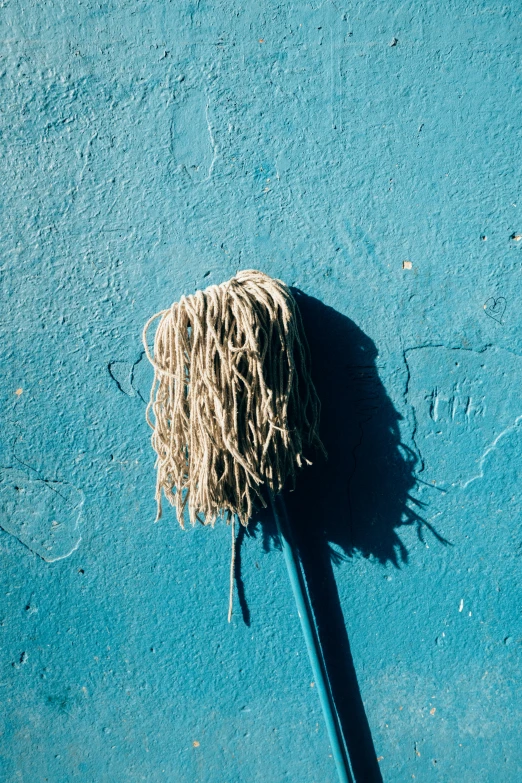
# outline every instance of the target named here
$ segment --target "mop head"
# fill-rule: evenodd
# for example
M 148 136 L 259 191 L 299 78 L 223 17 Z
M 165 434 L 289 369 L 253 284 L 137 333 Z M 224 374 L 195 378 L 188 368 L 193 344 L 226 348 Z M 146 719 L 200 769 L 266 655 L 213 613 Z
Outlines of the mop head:
M 183 297 L 169 308 L 154 315 L 145 326 L 143 337 L 146 353 L 154 368 L 154 380 L 146 415 L 153 432 L 151 440 L 156 454 L 158 520 L 161 515 L 162 493 L 175 508 L 179 523 L 183 528 L 185 508 L 192 524 L 198 521 L 211 526 L 220 516 L 230 521 L 235 514 L 245 527 L 255 507 L 266 505 L 264 494 L 268 490 L 276 495 L 288 481 L 293 487 L 297 470 L 305 464 L 314 450 L 325 451 L 318 434 L 320 403 L 310 376 L 309 350 L 297 305 L 289 289 L 284 283 L 258 271 L 249 270 L 240 272 L 229 281 Z M 158 319 L 153 350 L 148 347 L 147 335 L 150 325 Z

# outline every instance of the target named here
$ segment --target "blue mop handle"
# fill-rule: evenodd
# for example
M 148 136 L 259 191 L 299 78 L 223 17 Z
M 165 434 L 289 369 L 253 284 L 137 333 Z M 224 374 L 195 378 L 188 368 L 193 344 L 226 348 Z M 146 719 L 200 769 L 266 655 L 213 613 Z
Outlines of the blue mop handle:
M 280 539 L 304 637 L 309 656 L 313 674 L 321 702 L 332 751 L 340 782 L 345 783 L 353 783 L 354 779 L 350 769 L 349 761 L 343 747 L 342 736 L 326 672 L 320 645 L 300 566 L 298 562 L 291 534 L 286 507 L 281 494 L 276 500 L 270 492 L 270 499 L 273 513 Z M 277 509 L 277 502 L 279 498 L 282 511 L 281 516 Z

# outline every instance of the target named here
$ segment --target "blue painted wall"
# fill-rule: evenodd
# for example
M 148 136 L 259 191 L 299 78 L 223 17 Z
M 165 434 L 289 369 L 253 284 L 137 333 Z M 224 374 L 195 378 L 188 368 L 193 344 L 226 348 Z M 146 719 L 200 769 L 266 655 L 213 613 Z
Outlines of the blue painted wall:
M 0 501 L 1 779 L 6 782 L 187 783 L 334 783 L 336 775 L 281 554 L 261 519 L 241 544 L 241 573 L 245 622 L 237 602 L 232 626 L 226 624 L 229 537 L 227 528 L 179 530 L 171 512 L 154 526 L 154 462 L 143 414 L 151 376 L 141 349 L 141 328 L 147 317 L 187 292 L 227 279 L 240 268 L 259 268 L 300 288 L 323 398 L 330 457 L 313 510 L 334 559 L 308 562 L 311 578 L 324 583 L 323 632 L 337 670 L 342 712 L 354 710 L 365 780 L 515 783 L 522 779 L 520 678 L 521 662 L 521 506 L 522 384 L 521 4 L 465 0 L 434 2 L 178 2 L 124 0 L 35 3 L 2 3 L 0 64 L 2 209 L 2 429 Z M 339 617 L 349 637 L 352 671 L 346 639 L 339 641 Z M 297 511 L 293 523 L 314 529 Z

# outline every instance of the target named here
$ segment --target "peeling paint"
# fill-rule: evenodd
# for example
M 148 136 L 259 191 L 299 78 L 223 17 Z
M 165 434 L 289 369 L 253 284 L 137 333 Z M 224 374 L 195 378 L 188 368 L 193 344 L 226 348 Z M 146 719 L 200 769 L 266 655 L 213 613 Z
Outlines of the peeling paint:
M 51 563 L 69 557 L 78 547 L 81 540 L 80 527 L 81 515 L 84 499 L 82 492 L 67 482 L 29 477 L 18 469 L 3 469 L 0 473 L 0 526 L 6 532 L 17 538 L 20 542 L 47 562 Z

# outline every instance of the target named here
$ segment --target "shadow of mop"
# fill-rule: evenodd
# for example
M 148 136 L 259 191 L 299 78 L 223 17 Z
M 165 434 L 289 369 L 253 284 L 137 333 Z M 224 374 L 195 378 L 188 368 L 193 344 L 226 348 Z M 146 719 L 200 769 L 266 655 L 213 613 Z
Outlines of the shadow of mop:
M 301 313 L 311 352 L 312 374 L 321 402 L 321 437 L 328 453 L 328 460 L 318 458 L 299 475 L 295 492 L 284 492 L 294 537 L 303 567 L 334 699 L 357 783 L 379 783 L 382 779 L 357 679 L 332 564 L 359 554 L 383 565 L 390 563 L 398 568 L 408 562 L 408 553 L 397 532 L 402 525 L 415 525 L 419 536 L 428 528 L 443 545 L 447 543 L 420 515 L 423 505 L 410 494 L 416 485 L 415 472 L 417 457 L 401 440 L 399 424 L 402 417 L 395 409 L 379 377 L 375 344 L 351 320 L 312 297 L 293 288 Z M 248 532 L 253 536 L 260 530 L 267 550 L 277 542 L 276 528 L 270 514 L 263 510 L 249 524 Z M 240 603 L 245 621 L 249 619 L 241 578 L 240 561 L 236 572 Z

